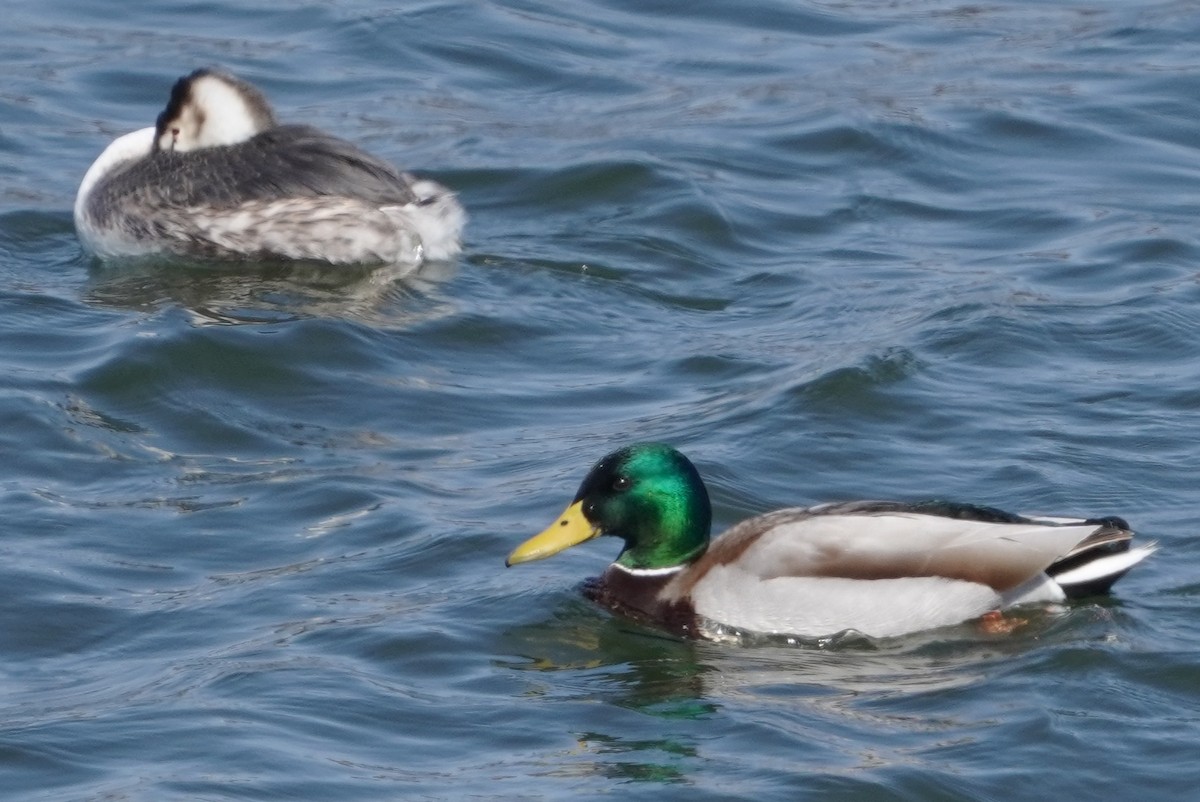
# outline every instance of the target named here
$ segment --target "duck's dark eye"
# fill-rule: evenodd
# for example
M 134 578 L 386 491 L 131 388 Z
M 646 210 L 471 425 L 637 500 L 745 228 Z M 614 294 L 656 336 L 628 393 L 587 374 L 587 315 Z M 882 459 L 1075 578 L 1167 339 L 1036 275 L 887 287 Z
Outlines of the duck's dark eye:
M 633 482 L 626 476 L 619 476 L 614 479 L 612 486 L 613 490 L 620 492 L 629 489 Z

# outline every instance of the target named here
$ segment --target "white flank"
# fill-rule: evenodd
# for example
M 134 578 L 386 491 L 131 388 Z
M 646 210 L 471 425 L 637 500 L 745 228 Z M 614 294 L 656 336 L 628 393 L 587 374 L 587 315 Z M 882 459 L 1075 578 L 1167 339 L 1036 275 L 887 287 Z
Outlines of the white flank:
M 715 567 L 693 590 L 692 596 L 696 612 L 706 618 L 745 631 L 773 634 L 821 637 L 852 629 L 873 637 L 890 637 L 959 623 L 1000 608 L 1002 601 L 997 592 L 981 584 L 938 577 L 917 577 L 880 580 L 863 580 L 823 577 L 780 577 L 764 581 L 732 565 Z
M 87 250 L 103 255 L 111 251 L 106 242 L 114 233 L 101 231 L 92 226 L 85 213 L 88 197 L 98 182 L 121 165 L 144 158 L 152 152 L 155 130 L 152 126 L 123 135 L 111 142 L 90 167 L 81 182 L 74 204 L 74 219 L 78 235 Z M 118 253 L 123 249 L 117 248 Z
M 1066 595 L 1059 583 L 1044 573 L 1041 573 L 1018 586 L 1005 592 L 1002 598 L 1002 609 L 1023 604 L 1054 602 L 1055 603 L 1065 601 Z

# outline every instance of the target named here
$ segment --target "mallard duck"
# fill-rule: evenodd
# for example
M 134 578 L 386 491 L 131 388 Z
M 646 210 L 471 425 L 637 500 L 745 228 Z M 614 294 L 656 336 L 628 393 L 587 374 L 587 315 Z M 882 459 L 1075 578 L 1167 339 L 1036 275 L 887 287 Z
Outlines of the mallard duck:
M 447 260 L 458 254 L 465 214 L 452 192 L 432 181 L 418 179 L 350 143 L 310 126 L 278 123 L 268 101 L 257 88 L 225 72 L 202 68 L 178 80 L 156 125 L 119 137 L 98 157 L 81 182 L 73 212 L 77 231 L 84 248 L 102 258 L 169 256 L 231 260 L 307 260 L 341 264 L 418 264 L 427 260 Z
M 1132 530 L 1122 518 L 1026 517 L 983 506 L 934 501 L 919 503 L 862 501 L 783 509 L 744 520 L 710 543 L 711 506 L 705 485 L 693 463 L 669 445 L 651 443 L 628 446 L 603 457 L 588 473 L 570 506 L 549 528 L 523 543 L 506 559 L 507 566 L 542 559 L 601 535 L 617 535 L 625 545 L 614 563 L 584 587 L 586 596 L 618 613 L 689 637 L 712 638 L 759 634 L 820 638 L 852 630 L 879 639 L 985 618 L 1024 602 L 1055 602 L 1104 592 L 1131 568 L 1156 550 L 1154 543 L 1131 548 Z

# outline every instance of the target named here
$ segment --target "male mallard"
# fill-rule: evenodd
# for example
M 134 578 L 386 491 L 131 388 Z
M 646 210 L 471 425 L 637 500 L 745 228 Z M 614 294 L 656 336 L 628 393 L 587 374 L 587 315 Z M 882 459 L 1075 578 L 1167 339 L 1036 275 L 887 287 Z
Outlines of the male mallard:
M 1133 533 L 1119 517 L 1088 518 L 1026 517 L 987 507 L 942 502 L 906 503 L 863 501 L 784 509 L 743 520 L 710 544 L 711 504 L 704 484 L 694 465 L 675 449 L 663 444 L 636 444 L 608 454 L 589 471 L 572 503 L 555 523 L 514 550 L 506 565 L 541 559 L 600 535 L 616 535 L 625 541 L 618 559 L 586 586 L 585 595 L 617 612 L 692 637 L 718 637 L 729 631 L 821 637 L 852 629 L 872 637 L 888 637 L 972 620 L 1024 602 L 1054 602 L 1105 592 L 1117 579 L 1155 550 L 1155 544 L 1129 548 Z

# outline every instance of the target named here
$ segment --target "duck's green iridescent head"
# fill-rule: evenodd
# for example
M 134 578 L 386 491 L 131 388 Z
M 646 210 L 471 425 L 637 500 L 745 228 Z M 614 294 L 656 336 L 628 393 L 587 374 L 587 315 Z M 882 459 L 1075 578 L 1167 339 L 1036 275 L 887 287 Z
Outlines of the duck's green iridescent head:
M 649 443 L 633 445 L 611 453 L 598 462 L 586 476 L 573 502 L 554 524 L 516 549 L 507 560 L 508 565 L 546 558 L 569 547 L 601 535 L 621 537 L 625 545 L 616 562 L 626 567 L 640 569 L 671 567 L 688 563 L 700 556 L 707 546 L 711 522 L 711 506 L 703 481 L 690 461 L 676 450 L 664 444 Z

